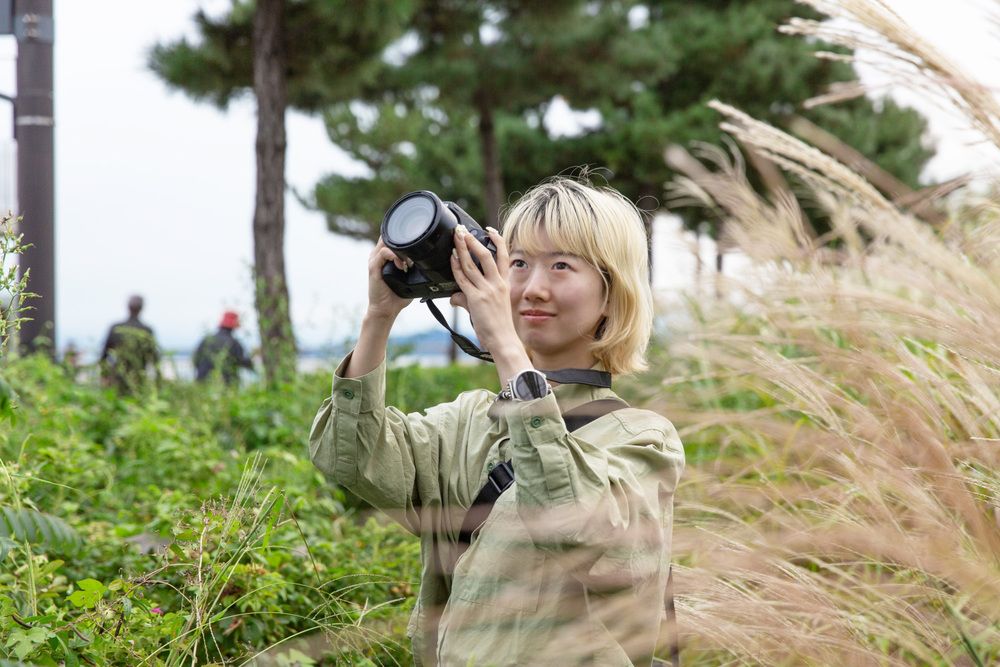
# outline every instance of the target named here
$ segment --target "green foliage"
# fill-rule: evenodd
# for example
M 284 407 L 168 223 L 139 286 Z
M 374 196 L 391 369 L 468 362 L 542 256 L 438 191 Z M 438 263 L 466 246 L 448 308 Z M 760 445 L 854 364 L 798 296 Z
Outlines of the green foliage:
M 419 2 L 413 14 L 407 38 L 387 61 L 377 86 L 369 86 L 361 100 L 326 118 L 332 141 L 369 166 L 371 174 L 360 179 L 331 175 L 322 180 L 307 203 L 326 212 L 331 231 L 375 239 L 384 209 L 399 195 L 420 188 L 432 190 L 462 206 L 482 224 L 491 224 L 505 200 L 510 180 L 539 161 L 537 157 L 512 163 L 505 131 L 512 124 L 536 128 L 555 94 L 586 101 L 627 95 L 630 82 L 641 73 L 662 73 L 671 68 L 670 58 L 649 43 L 638 45 L 626 31 L 629 3 L 584 3 L 574 0 L 533 3 L 507 0 L 463 6 L 460 11 L 446 11 L 436 2 Z M 555 145 L 537 145 L 542 152 L 551 153 Z M 532 185 L 542 178 L 531 170 Z M 544 177 L 574 165 L 567 163 Z
M 72 555 L 80 548 L 82 540 L 73 528 L 61 519 L 27 508 L 6 507 L 0 506 L 0 545 L 3 545 L 5 537 L 9 546 L 11 539 L 24 543 L 41 543 L 56 553 Z M 9 550 L 0 547 L 0 562 L 5 558 Z
M 9 420 L 12 424 L 16 418 L 14 411 L 18 397 L 16 393 L 1 373 L 0 376 L 0 421 Z
M 816 51 L 838 49 L 822 43 L 780 34 L 777 28 L 794 17 L 816 18 L 821 15 L 793 0 L 729 0 L 707 3 L 665 0 L 619 2 L 566 0 L 532 3 L 510 0 L 445 6 L 435 0 L 367 2 L 363 12 L 347 0 L 285 3 L 289 105 L 304 111 L 323 111 L 331 140 L 369 170 L 361 178 L 330 174 L 299 197 L 305 205 L 325 213 L 331 231 L 355 238 L 377 239 L 383 213 L 401 194 L 427 188 L 460 205 L 483 224 L 490 224 L 511 193 L 521 192 L 552 175 L 588 164 L 609 170 L 611 184 L 642 207 L 655 210 L 673 173 L 662 158 L 668 144 L 722 143 L 717 114 L 705 105 L 717 98 L 781 128 L 800 114 L 847 143 L 913 188 L 932 151 L 921 142 L 926 122 L 914 111 L 862 97 L 833 106 L 806 107 L 805 102 L 836 84 L 858 79 L 849 63 L 815 57 Z M 149 64 L 167 83 L 222 107 L 252 86 L 252 4 L 241 0 L 220 18 L 195 15 L 200 40 L 155 46 Z M 553 136 L 542 121 L 557 95 L 576 108 L 597 111 L 600 121 L 575 136 Z M 686 208 L 678 210 L 692 226 L 705 220 L 705 211 Z M 814 222 L 820 234 L 829 228 L 821 214 Z M 709 233 L 720 233 L 713 218 Z
M 411 0 L 381 0 L 377 2 L 353 0 L 308 0 L 284 3 L 284 47 L 287 64 L 287 94 L 291 107 L 314 113 L 334 101 L 348 99 L 358 94 L 359 88 L 374 79 L 382 49 L 400 34 L 400 27 L 411 11 Z M 193 98 L 226 108 L 232 100 L 253 93 L 253 30 L 254 2 L 235 0 L 223 17 L 213 18 L 200 9 L 193 17 L 199 39 L 193 43 L 186 38 L 156 45 L 149 51 L 148 66 L 170 86 L 181 90 Z
M 27 292 L 28 273 L 18 276 L 18 265 L 11 260 L 29 247 L 22 244 L 23 234 L 15 234 L 14 227 L 22 218 L 15 219 L 9 212 L 0 219 L 0 360 L 11 336 L 17 332 L 21 322 L 25 321 L 23 314 L 24 300 L 35 295 Z M 0 421 L 5 415 L 4 405 L 0 403 Z M 0 400 L 4 397 L 0 392 Z
M 425 368 L 415 365 L 402 366 L 389 369 L 387 373 L 387 404 L 395 406 L 405 412 L 420 411 L 442 402 L 453 400 L 460 393 L 470 388 L 487 388 L 498 392 L 498 381 L 495 368 L 492 364 L 478 363 L 470 366 L 452 365 L 440 368 Z
M 14 220 L 12 214 L 8 212 L 0 221 L 0 360 L 3 360 L 4 351 L 11 337 L 18 331 L 21 323 L 28 318 L 23 317 L 25 299 L 35 296 L 27 291 L 28 271 L 18 277 L 18 264 L 10 260 L 28 247 L 22 244 L 23 234 L 14 235 L 14 224 L 21 219 Z M 18 395 L 0 372 L 0 423 L 7 421 L 14 422 Z
M 305 443 L 316 410 L 329 391 L 329 371 L 297 378 L 279 391 L 260 386 L 239 390 L 219 385 L 163 382 L 142 400 L 79 382 L 42 354 L 5 361 L 5 376 L 21 397 L 21 419 L 0 434 L 0 536 L 0 577 L 0 658 L 40 665 L 100 664 L 113 665 L 242 664 L 253 657 L 279 665 L 301 655 L 318 664 L 412 664 L 405 629 L 419 586 L 419 542 L 394 523 L 373 518 L 311 465 Z M 395 401 L 409 411 L 451 399 L 468 387 L 495 385 L 495 371 L 484 364 L 431 370 L 408 366 L 388 369 Z
M 519 2 L 494 2 L 444 13 L 436 1 L 418 4 L 405 54 L 388 60 L 379 86 L 368 88 L 357 104 L 340 103 L 326 118 L 331 140 L 369 168 L 367 176 L 347 178 L 333 173 L 320 181 L 305 203 L 326 213 L 332 232 L 375 240 L 383 213 L 401 193 L 428 188 L 464 205 L 477 220 L 488 220 L 491 157 L 487 145 L 496 141 L 501 202 L 548 177 L 586 164 L 608 169 L 610 184 L 644 207 L 655 210 L 673 173 L 662 159 L 668 144 L 722 143 L 718 116 L 706 103 L 720 99 L 781 128 L 800 114 L 836 136 L 915 189 L 923 166 L 933 153 L 920 141 L 927 124 L 919 115 L 888 100 L 855 99 L 835 105 L 806 108 L 805 102 L 833 85 L 858 79 L 849 63 L 814 57 L 818 50 L 845 52 L 827 44 L 780 34 L 777 28 L 794 17 L 820 17 L 816 12 L 792 0 L 727 1 L 707 3 L 659 0 L 650 2 L 546 2 L 527 9 Z M 542 121 L 556 94 L 575 108 L 597 111 L 600 121 L 575 136 L 553 136 Z M 690 225 L 705 220 L 706 211 L 686 208 L 677 210 Z M 827 223 L 818 215 L 818 232 L 826 231 Z
M 338 104 L 327 110 L 324 117 L 331 140 L 369 168 L 370 175 L 349 178 L 336 174 L 327 175 L 317 183 L 312 193 L 300 197 L 306 206 L 326 212 L 328 227 L 335 233 L 358 239 L 377 239 L 383 216 L 389 205 L 404 194 L 420 189 L 433 191 L 446 201 L 453 201 L 480 221 L 485 207 L 482 192 L 483 167 L 478 150 L 474 117 L 466 113 L 444 113 L 436 105 L 434 99 L 423 99 L 418 96 L 410 105 L 390 100 L 378 105 Z

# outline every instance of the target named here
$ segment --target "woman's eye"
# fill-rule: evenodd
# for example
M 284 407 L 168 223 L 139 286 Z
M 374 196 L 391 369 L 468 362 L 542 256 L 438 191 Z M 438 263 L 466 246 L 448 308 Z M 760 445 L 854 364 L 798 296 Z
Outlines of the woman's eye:
M 511 267 L 522 268 L 526 267 L 526 263 L 523 261 L 525 260 L 517 259 L 516 259 L 511 261 Z
M 570 268 L 568 264 L 564 262 L 559 261 L 561 262 L 556 262 L 553 266 L 554 269 L 563 270 L 561 269 L 566 269 Z

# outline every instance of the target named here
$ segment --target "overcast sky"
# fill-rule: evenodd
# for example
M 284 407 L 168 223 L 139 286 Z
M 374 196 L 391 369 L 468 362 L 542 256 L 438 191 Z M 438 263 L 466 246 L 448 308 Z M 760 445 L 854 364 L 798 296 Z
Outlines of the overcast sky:
M 203 333 L 215 328 L 224 307 L 240 311 L 247 326 L 239 333 L 246 342 L 255 341 L 250 274 L 254 188 L 254 106 L 248 99 L 224 113 L 170 91 L 144 66 L 150 45 L 193 33 L 191 17 L 198 7 L 225 8 L 227 0 L 163 0 L 135 4 L 134 0 L 55 0 L 55 55 L 57 327 L 59 349 L 69 341 L 86 350 L 100 347 L 109 324 L 124 318 L 126 297 L 135 292 L 146 297 L 144 317 L 165 347 L 189 352 Z M 312 347 L 341 341 L 357 328 L 365 303 L 365 265 L 371 245 L 330 235 L 320 214 L 307 211 L 289 194 L 286 213 L 286 263 L 295 333 L 302 345 Z M 994 26 L 981 18 L 985 0 L 896 0 L 893 4 L 915 26 L 982 77 L 997 70 Z M 287 179 L 291 187 L 306 191 L 326 172 L 357 170 L 329 143 L 320 120 L 288 113 Z M 929 174 L 940 179 L 987 165 L 995 158 L 964 145 L 972 139 L 940 123 L 936 127 L 940 155 Z M 670 235 L 667 222 L 658 236 L 656 286 L 664 291 L 682 286 L 693 273 L 693 260 Z M 0 38 L 0 93 L 13 95 L 16 47 L 11 36 Z M 437 326 L 421 304 L 405 310 L 400 329 L 416 330 Z M 11 127 L 9 104 L 0 104 L 0 127 Z

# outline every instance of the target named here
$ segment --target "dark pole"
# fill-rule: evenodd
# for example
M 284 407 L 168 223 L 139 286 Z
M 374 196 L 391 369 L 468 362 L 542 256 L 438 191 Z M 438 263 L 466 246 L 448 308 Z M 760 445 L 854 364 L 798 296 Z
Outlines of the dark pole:
M 26 302 L 33 308 L 25 315 L 31 319 L 21 325 L 21 349 L 27 353 L 43 347 L 51 354 L 55 351 L 55 302 L 54 165 L 53 43 L 54 39 L 53 0 L 15 0 L 14 31 L 18 46 L 17 63 L 17 88 L 14 119 L 18 158 L 18 215 L 22 217 L 20 227 L 24 243 L 32 245 L 20 257 L 20 271 L 29 271 L 28 290 L 38 296 Z

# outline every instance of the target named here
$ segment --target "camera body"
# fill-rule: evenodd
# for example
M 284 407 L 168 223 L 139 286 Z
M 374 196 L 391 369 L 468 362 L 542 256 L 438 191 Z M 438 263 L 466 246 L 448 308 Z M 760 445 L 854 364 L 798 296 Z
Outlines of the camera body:
M 384 242 L 400 259 L 413 261 L 413 266 L 407 271 L 399 270 L 392 261 L 386 262 L 382 269 L 382 278 L 396 295 L 406 298 L 435 299 L 449 296 L 460 291 L 453 274 L 450 261 L 454 245 L 453 236 L 455 228 L 460 224 L 464 225 L 471 235 L 489 249 L 495 259 L 497 250 L 487 232 L 461 208 L 452 202 L 442 202 L 434 193 L 427 191 L 415 191 L 403 196 L 387 212 L 381 225 L 381 235 Z M 477 259 L 473 256 L 477 266 L 482 270 Z

